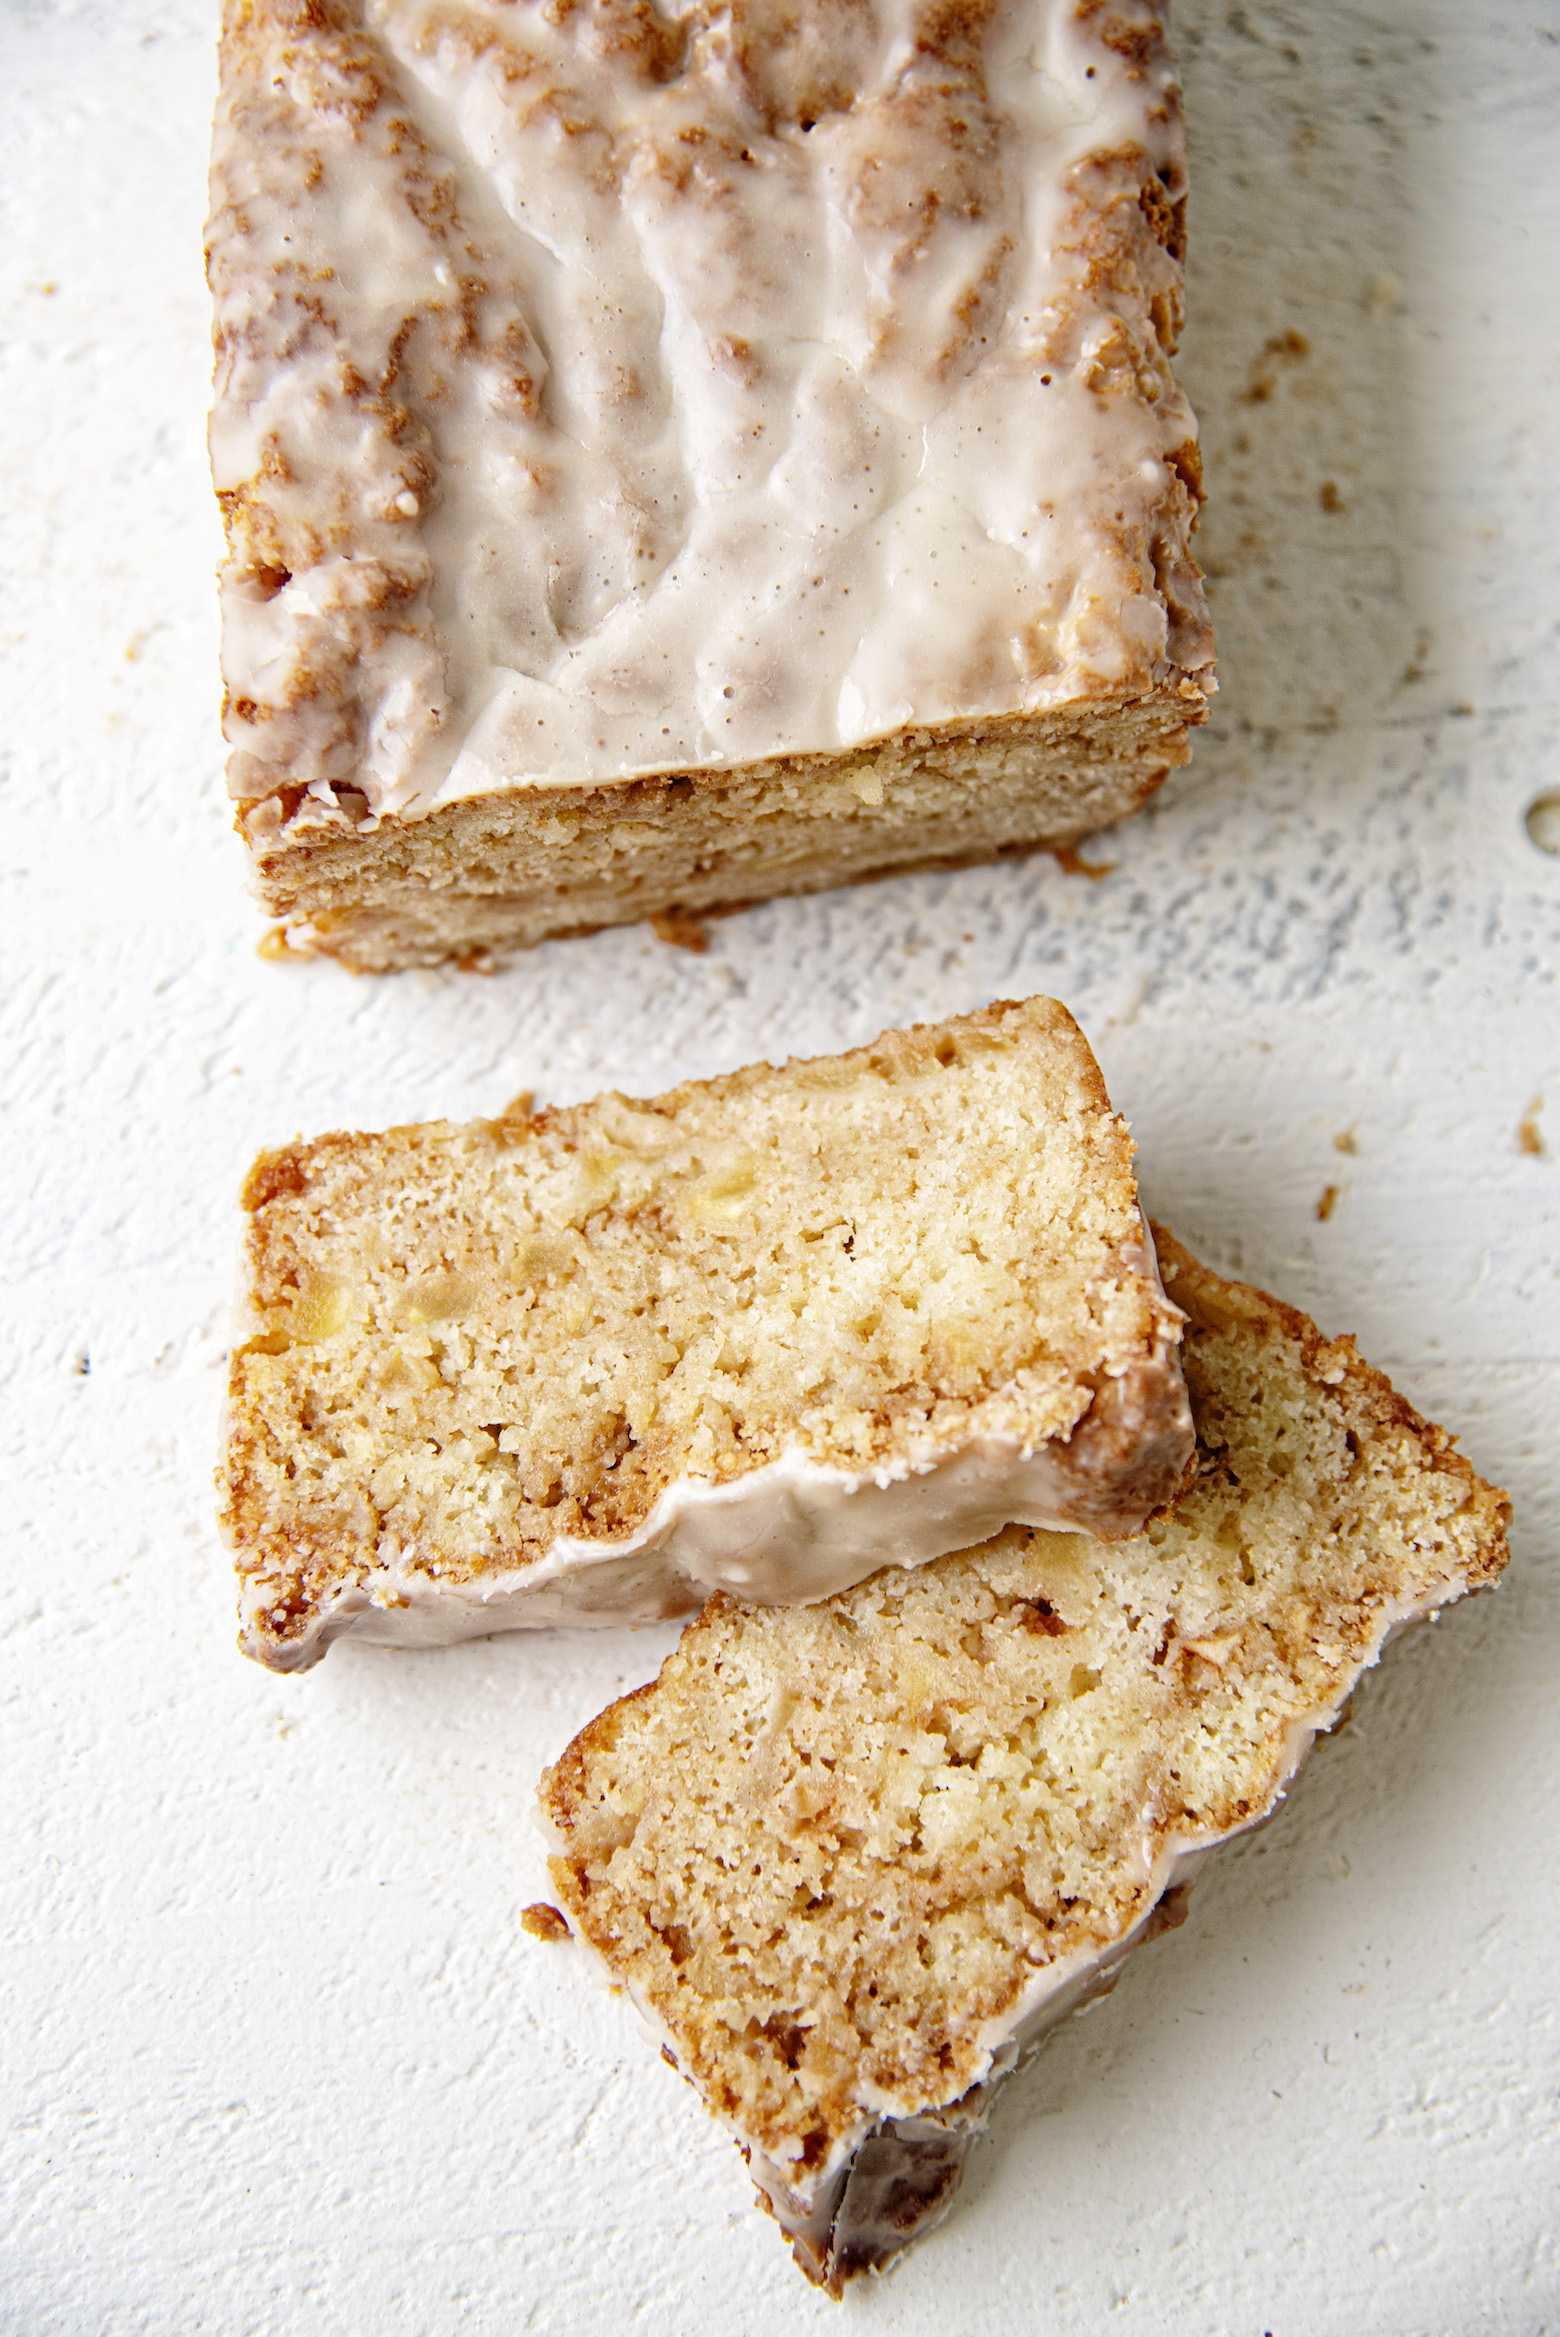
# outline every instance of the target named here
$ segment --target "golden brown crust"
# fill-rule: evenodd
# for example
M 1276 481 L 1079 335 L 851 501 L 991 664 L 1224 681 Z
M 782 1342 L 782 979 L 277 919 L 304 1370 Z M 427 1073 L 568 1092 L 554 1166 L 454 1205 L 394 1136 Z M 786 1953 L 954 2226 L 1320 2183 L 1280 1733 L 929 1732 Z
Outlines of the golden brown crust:
M 1424 1469 L 1458 1481 L 1465 1488 L 1469 1512 L 1477 1524 L 1476 1554 L 1465 1577 L 1470 1591 L 1497 1580 L 1509 1560 L 1510 1496 L 1477 1475 L 1446 1430 L 1424 1418 L 1378 1369 L 1361 1357 L 1351 1334 L 1330 1340 L 1299 1310 L 1253 1285 L 1222 1278 L 1195 1258 L 1166 1228 L 1150 1221 L 1166 1293 L 1190 1317 L 1193 1337 L 1238 1321 L 1256 1335 L 1287 1339 L 1299 1349 L 1306 1373 L 1359 1422 L 1379 1431 L 1408 1437 L 1417 1444 Z

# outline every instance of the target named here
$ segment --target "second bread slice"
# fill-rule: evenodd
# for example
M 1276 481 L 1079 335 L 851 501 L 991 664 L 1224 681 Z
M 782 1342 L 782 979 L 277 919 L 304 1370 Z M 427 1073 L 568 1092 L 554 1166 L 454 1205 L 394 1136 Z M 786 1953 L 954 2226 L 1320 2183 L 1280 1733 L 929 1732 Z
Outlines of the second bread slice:
M 831 2290 L 887 2264 L 947 2212 L 996 2083 L 1024 2061 L 1055 2020 L 1110 1987 L 1125 1955 L 1183 1917 L 1186 1886 L 1216 1846 L 1262 1822 L 1394 1630 L 1499 1578 L 1510 1506 L 1352 1348 L 1261 1291 L 1219 1277 L 1165 1238 L 1168 1287 L 1190 1317 L 1185 1360 L 1200 1444 L 1190 1491 L 1135 1549 L 1017 1530 L 913 1572 L 890 1571 L 804 1613 L 777 1613 L 715 1598 L 652 1683 L 621 1699 L 581 1732 L 543 1782 L 542 1808 L 559 1850 L 551 1871 L 564 1912 L 737 2141 L 808 2277 Z
M 325 1138 L 261 1156 L 247 1182 L 246 1338 L 232 1359 L 223 1520 L 239 1556 L 245 1649 L 276 1669 L 301 1669 L 342 1633 L 423 1645 L 520 1624 L 650 1619 L 693 1608 L 711 1587 L 778 1604 L 823 1598 L 886 1564 L 926 1561 L 1014 1521 L 1124 1538 L 1174 1494 L 1193 1436 L 1177 1354 L 1181 1317 L 1163 1296 L 1134 1186 L 1130 1141 L 1077 1024 L 1054 1000 L 1036 999 L 901 1033 L 839 1057 L 751 1068 L 642 1102 L 611 1093 L 577 1108 Z

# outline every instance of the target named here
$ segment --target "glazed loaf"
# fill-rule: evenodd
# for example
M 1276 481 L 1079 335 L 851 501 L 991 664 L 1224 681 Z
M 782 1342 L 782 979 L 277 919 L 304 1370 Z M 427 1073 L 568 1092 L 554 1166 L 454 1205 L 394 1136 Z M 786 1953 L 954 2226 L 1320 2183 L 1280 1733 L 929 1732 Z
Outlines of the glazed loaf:
M 1169 367 L 1181 315 L 1185 172 L 1179 85 L 1157 0 L 570 0 L 225 0 L 208 245 L 218 361 L 211 458 L 229 540 L 221 594 L 231 788 L 263 898 L 293 939 L 365 969 L 486 956 L 562 932 L 1074 839 L 1138 806 L 1186 751 L 1211 687 L 1211 632 L 1189 540 L 1201 487 L 1193 419 Z

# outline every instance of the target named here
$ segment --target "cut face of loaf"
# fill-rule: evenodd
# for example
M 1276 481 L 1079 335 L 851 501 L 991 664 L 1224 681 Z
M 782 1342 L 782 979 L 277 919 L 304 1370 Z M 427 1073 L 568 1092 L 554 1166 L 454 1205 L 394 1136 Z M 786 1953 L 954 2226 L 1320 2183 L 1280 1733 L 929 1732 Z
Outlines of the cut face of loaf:
M 1216 1277 L 1160 1233 L 1167 1288 L 1189 1317 L 1184 1360 L 1198 1431 L 1196 1475 L 1174 1513 L 1125 1546 L 1020 1529 L 913 1572 L 888 1571 L 812 1609 L 780 1613 L 714 1599 L 651 1685 L 615 1704 L 575 1740 L 541 1788 L 562 1907 L 738 2142 L 808 2277 L 831 2288 L 886 2263 L 947 2210 L 991 2087 L 1058 2017 L 1110 1984 L 1125 1952 L 1181 1917 L 1179 1891 L 1208 1849 L 1262 1821 L 1393 1629 L 1495 1579 L 1506 1561 L 1506 1504 L 1352 1349 L 1258 1291 Z
M 512 949 L 563 931 L 825 887 L 887 870 L 1070 842 L 1137 807 L 1186 753 L 1212 687 L 1212 639 L 1190 537 L 1201 492 L 1195 423 L 1170 368 L 1181 317 L 1186 178 L 1180 88 L 1160 0 L 994 0 L 952 9 L 939 0 L 597 0 L 549 8 L 471 0 L 225 0 L 207 246 L 217 345 L 211 460 L 229 543 L 221 590 L 230 786 L 264 900 L 298 940 L 367 970 Z
M 650 1619 L 693 1609 L 713 1587 L 783 1602 L 824 1597 L 891 1561 L 934 1557 L 1017 1518 L 1126 1536 L 1175 1493 L 1192 1448 L 1178 1353 L 1180 1317 L 1164 1298 L 1136 1198 L 1129 1141 L 1081 1032 L 1055 1001 L 1037 999 L 902 1033 L 840 1057 L 751 1069 L 642 1102 L 611 1094 L 570 1110 L 324 1138 L 261 1157 L 248 1179 L 242 1334 L 231 1363 L 222 1517 L 238 1558 L 245 1649 L 277 1669 L 307 1666 L 340 1633 L 421 1645 L 514 1625 Z

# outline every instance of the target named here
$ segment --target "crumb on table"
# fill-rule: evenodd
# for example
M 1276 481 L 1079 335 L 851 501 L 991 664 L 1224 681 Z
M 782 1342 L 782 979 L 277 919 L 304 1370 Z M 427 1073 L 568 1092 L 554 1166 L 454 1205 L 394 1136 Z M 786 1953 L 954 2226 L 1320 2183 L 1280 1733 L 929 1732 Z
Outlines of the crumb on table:
M 569 1938 L 569 1927 L 565 1918 L 557 1908 L 545 1902 L 528 1905 L 521 1913 L 521 1929 L 534 1938 L 546 1941 L 554 1941 Z
M 1074 846 L 1050 847 L 1052 856 L 1066 874 L 1088 878 L 1092 881 L 1099 881 L 1114 871 L 1117 863 L 1087 863 Z
M 708 935 L 700 918 L 676 911 L 653 914 L 648 921 L 656 938 L 665 944 L 701 954 L 708 949 Z

